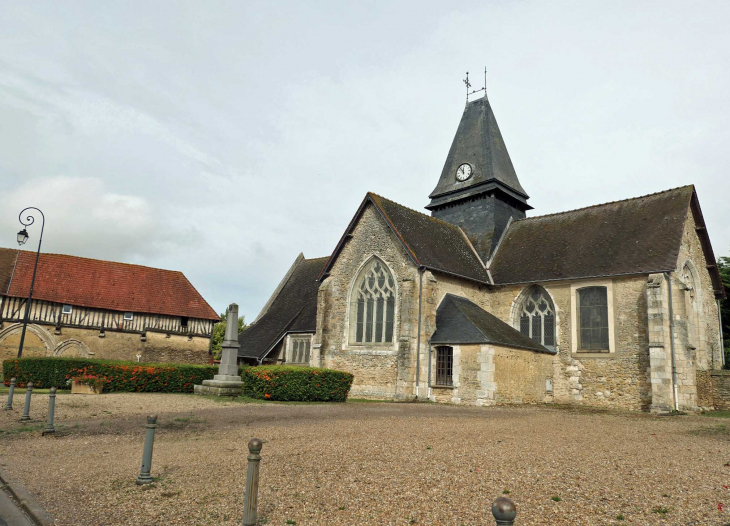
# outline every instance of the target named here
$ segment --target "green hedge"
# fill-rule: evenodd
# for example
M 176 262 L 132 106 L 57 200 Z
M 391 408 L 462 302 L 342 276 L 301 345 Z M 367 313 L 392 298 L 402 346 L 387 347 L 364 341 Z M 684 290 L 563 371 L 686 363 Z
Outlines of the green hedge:
M 328 401 L 345 402 L 353 380 L 353 374 L 334 370 L 294 366 L 259 366 L 247 368 L 241 371 L 243 382 L 243 394 L 254 398 L 281 401 Z
M 107 378 L 104 388 L 104 392 L 158 392 L 181 393 L 193 392 L 193 386 L 213 377 L 218 371 L 218 366 L 206 365 L 145 363 L 118 361 L 69 358 L 40 357 L 36 358 L 11 359 L 3 361 L 4 384 L 9 385 L 10 377 L 16 377 L 18 386 L 23 387 L 29 382 L 40 388 L 49 388 L 54 386 L 63 389 L 68 389 L 68 380 L 72 377 L 86 374 Z

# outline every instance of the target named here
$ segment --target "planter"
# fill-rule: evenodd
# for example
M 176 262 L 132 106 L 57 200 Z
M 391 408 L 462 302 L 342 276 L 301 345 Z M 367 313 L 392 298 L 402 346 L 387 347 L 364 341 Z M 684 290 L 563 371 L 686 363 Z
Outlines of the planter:
M 103 390 L 103 386 L 96 388 L 88 384 L 80 382 L 72 381 L 71 390 L 71 394 L 79 394 L 92 395 L 101 394 Z

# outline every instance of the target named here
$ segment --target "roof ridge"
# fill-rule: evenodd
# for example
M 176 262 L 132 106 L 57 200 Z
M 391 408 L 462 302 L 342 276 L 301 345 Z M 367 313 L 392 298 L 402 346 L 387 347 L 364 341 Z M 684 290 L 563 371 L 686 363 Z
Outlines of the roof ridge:
M 185 275 L 181 272 L 183 271 L 167 269 L 145 265 L 116 261 L 93 258 L 68 254 L 45 252 L 41 252 L 39 256 L 58 256 L 67 258 L 80 259 L 91 261 L 95 261 L 103 263 L 109 263 L 141 268 L 145 268 L 149 269 L 175 273 L 179 273 Z M 33 255 L 32 251 L 19 249 L 18 252 Z M 6 247 L 0 247 L 1 249 Z
M 564 211 L 547 214 L 533 216 L 517 219 L 513 222 L 521 222 L 533 219 L 546 218 L 590 209 L 597 208 L 614 204 L 627 202 L 655 196 L 691 187 L 694 188 L 694 184 L 689 184 L 643 195 L 634 197 L 601 203 Z
M 438 223 L 440 223 L 453 229 L 458 229 L 458 226 L 427 214 L 419 211 L 397 202 L 391 199 L 386 198 L 377 194 L 373 192 L 368 191 L 367 194 L 369 196 L 373 196 L 382 199 L 406 209 L 412 212 L 423 216 L 428 219 Z

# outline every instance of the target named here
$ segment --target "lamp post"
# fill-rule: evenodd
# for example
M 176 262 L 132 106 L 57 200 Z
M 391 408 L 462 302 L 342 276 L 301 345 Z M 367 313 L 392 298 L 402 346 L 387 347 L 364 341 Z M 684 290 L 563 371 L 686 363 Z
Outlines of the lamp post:
M 35 210 L 41 214 L 42 218 L 42 223 L 37 252 L 34 267 L 29 294 L 25 310 L 22 330 L 17 357 L 21 359 L 24 342 L 32 301 L 35 280 L 43 234 L 45 219 L 43 212 L 39 209 L 35 207 L 27 207 L 20 212 L 19 217 L 20 223 L 25 227 L 31 226 L 35 220 L 34 216 L 29 213 L 23 221 L 23 215 L 26 211 Z M 29 237 L 27 230 L 24 227 L 17 235 L 17 241 L 20 246 L 24 245 L 27 241 Z

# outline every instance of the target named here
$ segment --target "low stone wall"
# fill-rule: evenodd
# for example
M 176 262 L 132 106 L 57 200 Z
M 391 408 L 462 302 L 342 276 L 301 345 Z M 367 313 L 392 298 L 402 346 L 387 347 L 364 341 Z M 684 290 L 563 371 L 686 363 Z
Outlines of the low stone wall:
M 141 362 L 160 362 L 206 364 L 209 360 L 209 339 L 197 336 L 190 339 L 186 336 L 173 334 L 168 337 L 165 333 L 147 332 L 146 341 L 142 341 L 140 334 L 112 331 L 106 331 L 104 337 L 100 339 L 98 330 L 65 327 L 56 332 L 52 326 L 29 324 L 24 343 L 23 357 L 54 356 L 136 361 L 139 354 Z M 2 360 L 16 357 L 20 338 L 20 332 L 14 332 L 0 340 L 0 372 L 2 368 Z
M 730 410 L 730 370 L 715 370 L 710 373 L 712 388 L 713 405 L 716 410 Z

